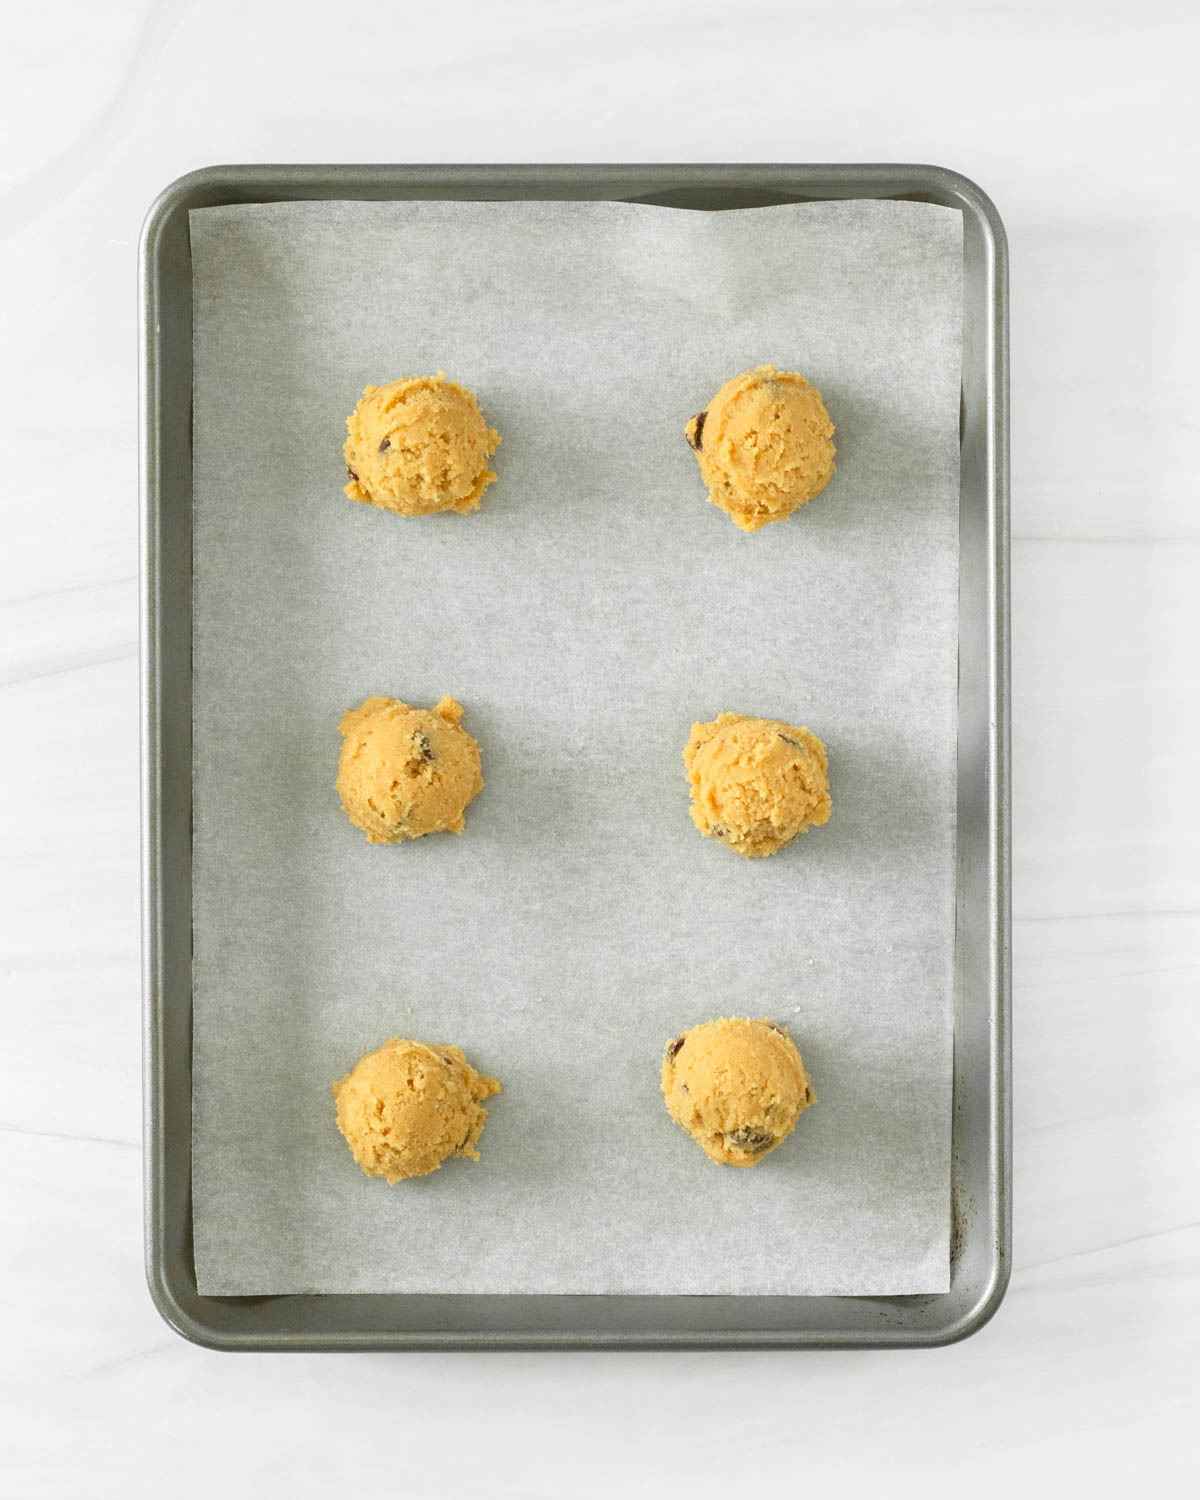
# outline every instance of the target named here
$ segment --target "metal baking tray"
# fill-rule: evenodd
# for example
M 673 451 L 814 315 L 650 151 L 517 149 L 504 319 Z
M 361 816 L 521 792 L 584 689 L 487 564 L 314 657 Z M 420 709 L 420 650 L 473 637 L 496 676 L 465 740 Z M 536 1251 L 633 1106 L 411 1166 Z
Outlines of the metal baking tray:
M 173 1328 L 198 1343 L 228 1350 L 756 1347 L 908 1347 L 949 1343 L 977 1331 L 998 1307 L 1008 1282 L 1011 1237 L 1008 505 L 1008 292 L 1006 235 L 994 206 L 981 190 L 958 173 L 927 165 L 773 165 L 703 166 L 232 166 L 198 170 L 169 185 L 150 209 L 141 240 L 142 767 L 145 1215 L 147 1275 L 154 1302 Z M 912 199 L 960 209 L 964 220 L 964 327 L 962 380 L 956 938 L 950 1291 L 939 1295 L 878 1297 L 551 1295 L 305 1295 L 209 1297 L 198 1295 L 193 1258 L 191 1178 L 192 283 L 188 215 L 191 208 L 246 202 L 327 199 L 567 199 L 632 200 L 704 211 L 845 198 Z

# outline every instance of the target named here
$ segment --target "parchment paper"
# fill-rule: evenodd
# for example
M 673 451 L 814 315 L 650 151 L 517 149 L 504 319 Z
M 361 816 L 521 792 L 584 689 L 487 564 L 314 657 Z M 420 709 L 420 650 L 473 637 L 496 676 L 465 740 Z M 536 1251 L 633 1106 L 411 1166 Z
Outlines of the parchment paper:
M 955 776 L 961 216 L 921 203 L 855 202 L 705 214 L 632 205 L 422 203 L 246 205 L 191 213 L 195 324 L 194 1221 L 198 1285 L 204 1294 L 376 1291 L 891 1294 L 944 1291 L 948 1283 Z M 471 386 L 503 441 L 480 513 L 403 521 L 342 496 L 344 420 L 365 384 L 440 369 Z M 825 493 L 791 520 L 745 536 L 708 501 L 682 428 L 728 376 L 762 361 L 802 371 L 821 389 L 837 427 L 837 473 Z M 486 789 L 468 810 L 465 835 L 370 847 L 342 814 L 334 788 L 340 713 L 379 692 L 429 706 L 450 691 L 482 749 Z M 505 1089 L 491 1104 L 479 1164 L 461 1161 L 394 1189 L 360 1174 L 335 1127 L 330 1083 L 390 1035 L 455 1042 Z M 792 1028 L 819 1099 L 784 1146 L 750 1172 L 714 1166 L 664 1112 L 657 1075 L 664 1041 L 695 1022 L 725 1014 L 775 1017 Z M 828 743 L 833 817 L 768 860 L 745 861 L 692 829 L 681 755 L 691 723 L 728 709 L 806 723 Z

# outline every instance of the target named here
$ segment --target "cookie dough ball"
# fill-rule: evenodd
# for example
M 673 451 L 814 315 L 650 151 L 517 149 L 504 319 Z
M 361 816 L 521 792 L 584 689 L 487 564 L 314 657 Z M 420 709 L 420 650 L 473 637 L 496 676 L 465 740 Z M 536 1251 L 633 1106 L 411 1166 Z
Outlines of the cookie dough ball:
M 739 714 L 723 713 L 713 722 L 694 723 L 683 757 L 692 790 L 691 818 L 701 833 L 721 841 L 745 857 L 769 856 L 800 833 L 829 819 L 831 807 L 827 775 L 828 763 L 824 743 L 805 727 Z
M 835 449 L 831 439 L 835 429 L 818 391 L 799 374 L 761 365 L 726 382 L 703 411 L 686 424 L 686 436 L 695 453 L 712 502 L 727 512 L 739 528 L 749 532 L 783 519 L 821 492 L 833 476 Z
M 714 1162 L 750 1168 L 777 1147 L 792 1131 L 800 1115 L 815 1099 L 801 1056 L 784 1028 L 764 1019 L 719 1019 L 696 1026 L 667 1044 L 661 1071 L 661 1083 L 669 1114 L 695 1139 Z
M 360 1059 L 350 1073 L 333 1084 L 338 1125 L 357 1164 L 370 1176 L 383 1177 L 389 1184 L 434 1172 L 449 1157 L 479 1159 L 478 1142 L 488 1113 L 480 1102 L 501 1090 L 499 1081 L 476 1072 L 457 1046 L 434 1046 L 395 1037 Z
M 473 392 L 439 373 L 438 377 L 405 378 L 380 387 L 366 386 L 361 401 L 347 420 L 348 436 L 344 449 L 348 478 L 345 493 L 352 498 L 408 517 L 450 510 L 462 513 L 477 509 L 485 487 L 497 478 L 487 462 L 501 440 L 497 432 L 487 426 Z
M 446 695 L 433 710 L 415 708 L 399 700 L 374 696 L 344 715 L 339 726 L 343 739 L 336 785 L 347 817 L 374 843 L 398 843 L 438 831 L 463 832 L 465 808 L 484 786 L 477 742 L 461 726 L 463 710 L 459 702 Z

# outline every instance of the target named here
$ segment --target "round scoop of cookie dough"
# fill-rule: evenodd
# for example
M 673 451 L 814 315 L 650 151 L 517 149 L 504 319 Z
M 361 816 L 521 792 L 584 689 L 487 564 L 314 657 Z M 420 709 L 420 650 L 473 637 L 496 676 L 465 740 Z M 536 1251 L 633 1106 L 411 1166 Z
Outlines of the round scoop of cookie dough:
M 434 1172 L 449 1157 L 479 1158 L 477 1146 L 488 1113 L 480 1102 L 501 1090 L 499 1081 L 475 1071 L 457 1046 L 434 1046 L 395 1037 L 360 1059 L 351 1072 L 333 1085 L 338 1126 L 356 1161 L 367 1175 L 382 1177 L 389 1183 Z
M 399 380 L 383 386 L 367 386 L 356 409 L 347 420 L 348 436 L 344 449 L 349 482 L 344 491 L 351 498 L 409 517 L 450 510 L 462 513 L 477 509 L 485 487 L 498 477 L 489 468 L 489 457 L 501 441 L 498 432 L 487 426 L 473 392 L 440 375 Z
M 719 1019 L 696 1026 L 667 1044 L 661 1071 L 662 1088 L 669 1113 L 695 1139 L 714 1162 L 743 1167 L 754 1166 L 789 1136 L 802 1112 L 815 1100 L 801 1056 L 785 1030 L 766 1019 Z
M 835 469 L 834 427 L 819 392 L 798 374 L 763 365 L 730 379 L 715 395 L 706 410 L 687 422 L 686 435 L 696 454 L 712 502 L 727 512 L 741 530 L 752 531 L 784 518 L 825 489 Z
M 825 746 L 805 727 L 738 714 L 722 713 L 715 721 L 694 723 L 683 757 L 692 790 L 691 817 L 701 834 L 719 840 L 745 857 L 767 857 L 809 827 L 826 823 L 831 811 Z
M 461 726 L 462 706 L 448 695 L 432 710 L 415 708 L 399 700 L 374 696 L 344 715 L 339 726 L 343 739 L 336 785 L 347 817 L 374 843 L 398 843 L 438 831 L 463 832 L 465 808 L 484 786 L 477 742 Z

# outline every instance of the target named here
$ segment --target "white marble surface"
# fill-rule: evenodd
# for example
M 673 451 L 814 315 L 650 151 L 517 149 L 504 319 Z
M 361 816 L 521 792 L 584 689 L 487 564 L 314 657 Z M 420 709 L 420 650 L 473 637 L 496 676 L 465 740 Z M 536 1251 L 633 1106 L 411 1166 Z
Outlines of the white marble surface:
M 836 1495 L 1081 1494 L 1090 1482 L 1158 1497 L 1195 1494 L 1200 1472 L 1184 1427 L 1200 1328 L 1197 1136 L 1200 945 L 1200 229 L 1197 95 L 1200 13 L 1192 1 L 896 4 L 612 0 L 600 7 L 520 3 L 363 9 L 251 0 L 97 5 L 66 0 L 0 11 L 0 986 L 0 1251 L 5 1329 L 0 1364 L 0 1497 L 283 1494 L 318 1495 L 344 1478 L 415 1497 L 641 1494 L 672 1480 L 699 1497 L 767 1484 L 822 1485 Z M 185 1345 L 158 1320 L 142 1283 L 139 1129 L 135 250 L 141 215 L 160 185 L 211 161 L 330 160 L 935 160 L 965 171 L 991 192 L 1008 224 L 1013 258 L 1016 1239 L 1013 1287 L 994 1323 L 961 1347 L 909 1354 L 226 1357 Z

